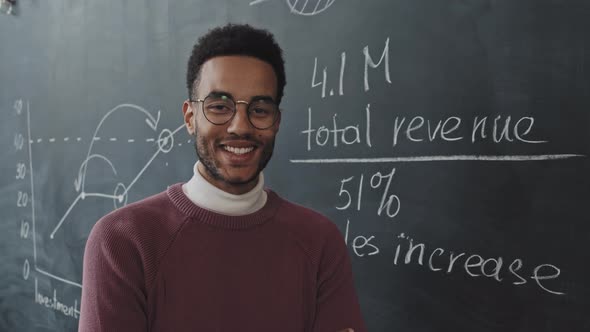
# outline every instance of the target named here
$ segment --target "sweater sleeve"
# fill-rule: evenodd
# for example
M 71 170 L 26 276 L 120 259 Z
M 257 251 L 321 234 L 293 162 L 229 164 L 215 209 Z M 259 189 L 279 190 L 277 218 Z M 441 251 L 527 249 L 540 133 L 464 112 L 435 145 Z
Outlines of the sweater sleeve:
M 318 274 L 317 305 L 315 319 L 313 327 L 313 332 L 337 332 L 351 327 L 355 332 L 365 332 L 366 328 L 363 320 L 358 301 L 354 284 L 350 259 L 345 242 L 340 232 L 334 224 L 330 223 L 331 225 L 330 230 L 323 248 Z
M 83 332 L 96 331 L 147 331 L 145 278 L 143 276 L 143 267 L 140 250 L 133 238 L 134 236 L 130 223 L 107 217 L 100 220 L 93 228 L 89 236 L 85 250 L 83 264 L 83 283 L 81 303 L 81 314 L 79 324 L 79 331 Z

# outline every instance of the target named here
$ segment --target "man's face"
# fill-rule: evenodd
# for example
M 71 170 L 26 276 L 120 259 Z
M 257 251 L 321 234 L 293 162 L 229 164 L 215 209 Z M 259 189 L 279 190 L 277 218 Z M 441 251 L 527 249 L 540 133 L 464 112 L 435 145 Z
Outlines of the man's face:
M 280 116 L 272 127 L 262 130 L 253 127 L 247 116 L 247 104 L 237 104 L 237 111 L 232 120 L 223 125 L 214 125 L 205 118 L 202 111 L 202 102 L 193 102 L 185 101 L 183 108 L 184 117 L 189 133 L 195 137 L 195 147 L 200 160 L 199 171 L 210 183 L 227 192 L 235 194 L 241 194 L 249 191 L 257 185 L 258 176 L 272 156 L 275 138 L 279 128 Z M 256 96 L 267 96 L 276 101 L 277 91 L 277 80 L 272 66 L 264 61 L 252 57 L 242 56 L 223 56 L 210 59 L 204 63 L 201 69 L 199 84 L 195 88 L 194 99 L 203 99 L 212 92 L 225 93 L 237 100 L 249 101 Z M 250 149 L 253 151 L 239 154 Z

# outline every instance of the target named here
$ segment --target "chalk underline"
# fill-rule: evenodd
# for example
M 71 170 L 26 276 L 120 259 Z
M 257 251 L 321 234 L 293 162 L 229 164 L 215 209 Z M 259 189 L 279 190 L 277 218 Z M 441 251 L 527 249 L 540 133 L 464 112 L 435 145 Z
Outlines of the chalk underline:
M 445 161 L 509 161 L 513 162 L 520 161 L 536 161 L 557 160 L 573 158 L 586 157 L 586 155 L 576 154 L 546 154 L 544 155 L 453 155 L 445 156 L 441 155 L 437 156 L 422 156 L 402 157 L 380 158 L 339 158 L 317 159 L 291 159 L 290 163 L 381 163 L 404 162 L 422 162 Z

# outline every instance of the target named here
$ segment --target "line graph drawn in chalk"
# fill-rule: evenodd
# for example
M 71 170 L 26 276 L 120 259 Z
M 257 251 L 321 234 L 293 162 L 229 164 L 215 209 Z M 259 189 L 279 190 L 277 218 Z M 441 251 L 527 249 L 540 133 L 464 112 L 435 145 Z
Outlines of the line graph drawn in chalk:
M 327 10 L 336 0 L 285 0 L 289 8 L 291 13 L 298 15 L 307 16 L 313 16 L 321 13 Z M 250 6 L 258 5 L 262 3 L 270 1 L 271 0 L 254 0 L 249 3 Z
M 154 160 L 160 153 L 167 153 L 171 151 L 174 146 L 174 134 L 184 127 L 184 124 L 178 127 L 173 131 L 166 129 L 161 130 L 157 139 L 157 149 L 131 182 L 127 184 L 120 182 L 117 183 L 112 193 L 90 192 L 86 191 L 86 176 L 89 162 L 96 160 L 105 162 L 116 176 L 117 170 L 110 160 L 106 157 L 100 154 L 92 153 L 93 148 L 98 134 L 106 119 L 114 113 L 129 110 L 141 112 L 146 116 L 145 123 L 156 133 L 160 117 L 160 110 L 157 114 L 157 118 L 154 118 L 148 111 L 141 107 L 133 104 L 122 104 L 117 106 L 104 115 L 96 128 L 88 150 L 87 157 L 80 166 L 77 178 L 73 181 L 75 189 L 79 194 L 66 211 L 51 233 L 49 238 L 53 239 L 56 233 L 65 221 L 71 211 L 80 200 L 84 200 L 88 197 L 99 197 L 113 200 L 114 208 L 119 208 L 127 204 L 128 196 L 129 191 Z
M 31 197 L 30 202 L 33 239 L 33 270 L 44 276 L 69 285 L 81 288 L 82 283 L 63 271 L 54 271 L 43 263 L 44 259 L 52 256 L 53 252 L 49 253 L 47 247 L 51 248 L 73 239 L 66 239 L 70 234 L 63 234 L 65 225 L 79 224 L 81 220 L 72 215 L 74 210 L 78 206 L 76 213 L 84 215 L 89 211 L 88 206 L 80 207 L 83 201 L 93 198 L 92 205 L 97 205 L 101 207 L 100 211 L 94 211 L 103 215 L 128 203 L 128 196 L 130 192 L 157 158 L 170 152 L 177 146 L 182 146 L 182 143 L 175 143 L 175 136 L 185 125 L 183 124 L 172 130 L 165 128 L 159 128 L 161 111 L 151 112 L 140 106 L 132 104 L 120 104 L 108 111 L 100 120 L 93 133 L 92 137 L 86 137 L 75 140 L 88 142 L 88 148 L 82 161 L 79 165 L 68 165 L 65 169 L 74 168 L 76 173 L 73 178 L 62 180 L 67 183 L 63 188 L 71 188 L 74 198 L 69 203 L 66 199 L 65 209 L 58 211 L 57 219 L 53 217 L 48 218 L 46 213 L 39 219 L 35 206 L 35 200 L 41 200 L 41 204 L 44 198 L 35 198 L 37 193 L 46 186 L 36 186 L 34 172 L 33 143 L 31 125 L 31 113 L 28 101 L 26 105 L 28 144 L 28 151 Z M 99 140 L 109 125 L 120 124 L 121 120 L 113 116 L 126 116 L 141 120 L 138 127 L 134 127 L 134 131 L 145 132 L 154 138 L 150 139 L 151 145 L 145 145 L 143 149 L 152 150 L 139 163 L 136 158 L 133 163 L 125 163 L 126 178 L 121 173 L 121 160 L 110 156 L 108 151 L 122 151 L 121 155 L 130 155 L 122 149 L 112 149 L 113 140 Z M 91 167 L 99 172 L 106 179 L 94 177 L 88 173 Z M 100 205 L 100 201 L 110 201 L 112 205 Z M 120 140 L 122 146 L 128 146 L 127 140 Z M 93 225 L 96 220 L 90 217 L 87 221 Z M 103 151 L 98 148 L 98 144 L 103 144 Z M 64 196 L 69 198 L 71 193 L 66 192 Z M 143 151 L 139 151 L 138 156 L 143 157 Z M 38 246 L 44 246 L 44 250 L 38 250 Z M 60 210 L 59 203 L 55 209 Z M 142 122 L 146 127 L 141 128 Z M 71 180 L 71 187 L 67 184 Z

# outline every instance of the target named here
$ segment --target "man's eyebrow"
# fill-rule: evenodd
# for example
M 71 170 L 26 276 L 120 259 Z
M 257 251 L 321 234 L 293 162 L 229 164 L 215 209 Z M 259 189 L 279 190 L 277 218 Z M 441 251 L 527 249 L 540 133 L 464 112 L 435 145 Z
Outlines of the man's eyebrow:
M 234 96 L 230 93 L 225 91 L 218 90 L 214 90 L 209 93 L 209 95 L 224 96 L 226 96 L 234 100 L 235 100 Z M 252 97 L 251 96 L 250 101 L 259 100 L 269 100 L 274 102 L 274 98 L 272 96 L 268 95 L 256 95 Z
M 231 93 L 224 91 L 218 90 L 214 90 L 210 92 L 209 95 L 222 96 L 226 96 L 232 99 L 234 99 L 233 95 Z
M 266 100 L 273 101 L 274 103 L 274 98 L 268 95 L 256 95 L 251 98 L 251 101 L 258 100 Z

